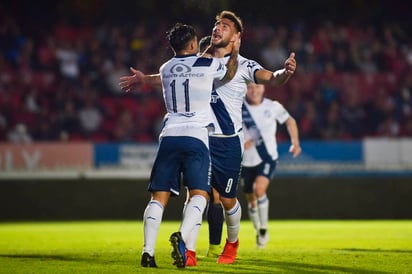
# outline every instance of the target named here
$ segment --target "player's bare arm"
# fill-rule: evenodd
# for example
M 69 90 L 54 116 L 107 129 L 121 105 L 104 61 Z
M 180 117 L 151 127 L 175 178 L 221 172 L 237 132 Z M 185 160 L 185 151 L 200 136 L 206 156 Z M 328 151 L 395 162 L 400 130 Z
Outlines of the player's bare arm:
M 285 62 L 284 64 L 284 68 L 276 71 L 274 72 L 268 70 L 262 69 L 264 70 L 258 70 L 256 73 L 256 77 L 259 84 L 266 84 L 274 86 L 279 86 L 285 84 L 294 73 L 297 65 L 294 52 L 292 52 L 289 57 Z
M 161 75 L 157 74 L 146 75 L 140 71 L 133 68 L 130 68 L 132 75 L 119 77 L 121 78 L 120 79 L 119 85 L 123 91 L 127 92 L 131 92 L 136 90 L 141 86 L 147 84 L 153 86 L 161 86 L 161 81 L 160 76 Z
M 248 149 L 252 147 L 254 144 L 253 140 L 251 139 L 249 139 L 245 141 L 244 144 L 244 149 Z
M 294 158 L 300 155 L 301 151 L 301 149 L 299 139 L 299 134 L 297 124 L 295 119 L 291 116 L 287 119 L 286 123 L 287 129 L 290 136 L 291 141 L 291 145 L 289 151 L 293 156 Z

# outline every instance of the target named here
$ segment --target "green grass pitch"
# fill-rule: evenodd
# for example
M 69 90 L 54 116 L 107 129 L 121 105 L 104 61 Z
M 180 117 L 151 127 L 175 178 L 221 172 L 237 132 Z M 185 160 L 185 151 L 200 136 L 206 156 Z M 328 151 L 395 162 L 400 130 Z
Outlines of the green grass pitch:
M 180 273 L 184 272 L 201 273 L 412 273 L 412 220 L 340 221 L 283 220 L 270 222 L 270 241 L 266 249 L 256 249 L 254 231 L 250 222 L 242 220 L 240 238 L 240 244 L 237 261 L 232 265 L 217 265 L 215 259 L 205 257 L 208 242 L 206 221 L 202 225 L 197 246 L 198 266 L 180 269 L 172 265 L 170 254 L 171 249 L 168 239 L 170 234 L 178 229 L 180 222 L 170 221 L 162 222 L 156 249 L 156 260 L 159 267 L 154 269 L 140 267 L 140 258 L 143 239 L 143 227 L 141 221 L 56 222 L 0 223 L 0 273 L 167 273 Z

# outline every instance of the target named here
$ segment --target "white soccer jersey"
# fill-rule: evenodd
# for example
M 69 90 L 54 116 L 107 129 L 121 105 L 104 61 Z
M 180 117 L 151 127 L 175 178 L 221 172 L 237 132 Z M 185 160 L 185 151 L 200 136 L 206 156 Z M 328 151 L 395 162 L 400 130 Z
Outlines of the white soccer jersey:
M 213 84 L 214 79 L 222 80 L 227 70 L 224 59 L 198 57 L 194 55 L 188 56 L 176 56 L 165 63 L 160 68 L 160 75 L 162 82 L 163 95 L 167 112 L 165 116 L 163 129 L 159 137 L 168 136 L 190 136 L 198 138 L 207 143 L 207 131 L 206 127 L 212 123 L 210 103 Z M 200 128 L 206 129 L 204 131 L 198 129 Z
M 244 130 L 245 140 L 253 139 L 255 145 L 245 150 L 244 152 L 242 165 L 247 167 L 259 165 L 262 161 L 262 158 L 259 154 L 256 145 L 264 145 L 265 150 L 271 157 L 274 161 L 278 158 L 277 143 L 276 139 L 277 123 L 284 124 L 290 116 L 287 110 L 279 102 L 264 98 L 260 105 L 249 105 L 246 100 L 244 102 L 245 106 L 249 113 L 242 113 L 246 123 L 251 121 L 246 121 L 246 119 L 253 118 L 254 126 L 247 128 L 245 125 Z
M 211 104 L 213 111 L 213 123 L 215 127 L 214 135 L 234 135 L 241 131 L 242 127 L 242 123 L 241 110 L 244 97 L 247 91 L 247 84 L 251 82 L 256 82 L 254 75 L 257 70 L 264 69 L 261 65 L 254 61 L 250 60 L 238 55 L 238 69 L 233 79 L 227 83 L 223 83 L 220 81 L 215 81 Z M 227 62 L 229 55 L 222 58 Z

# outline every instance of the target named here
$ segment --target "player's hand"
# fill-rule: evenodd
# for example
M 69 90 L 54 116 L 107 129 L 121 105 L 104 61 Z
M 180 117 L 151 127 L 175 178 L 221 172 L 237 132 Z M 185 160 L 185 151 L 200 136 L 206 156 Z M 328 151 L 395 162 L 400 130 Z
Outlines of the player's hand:
M 297 64 L 296 63 L 295 54 L 296 53 L 292 52 L 287 60 L 285 61 L 284 66 L 285 69 L 287 74 L 290 75 L 294 74 L 294 73 L 296 69 Z
M 301 151 L 302 151 L 300 146 L 298 145 L 294 146 L 296 145 L 291 145 L 289 151 L 293 156 L 293 158 L 295 158 L 300 155 Z
M 145 76 L 142 72 L 131 67 L 130 66 L 130 70 L 132 74 L 131 76 L 124 76 L 120 77 L 120 80 L 119 85 L 123 91 L 128 92 L 135 90 L 140 86 L 144 84 L 144 76 Z

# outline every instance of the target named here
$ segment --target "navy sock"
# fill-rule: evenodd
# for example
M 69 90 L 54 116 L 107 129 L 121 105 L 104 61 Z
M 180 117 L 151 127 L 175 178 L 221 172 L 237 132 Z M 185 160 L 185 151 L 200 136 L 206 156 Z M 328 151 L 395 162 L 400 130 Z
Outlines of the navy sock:
M 209 229 L 209 242 L 210 244 L 219 245 L 221 242 L 224 219 L 223 209 L 221 204 L 214 204 L 213 202 L 209 202 L 207 214 L 207 218 Z

